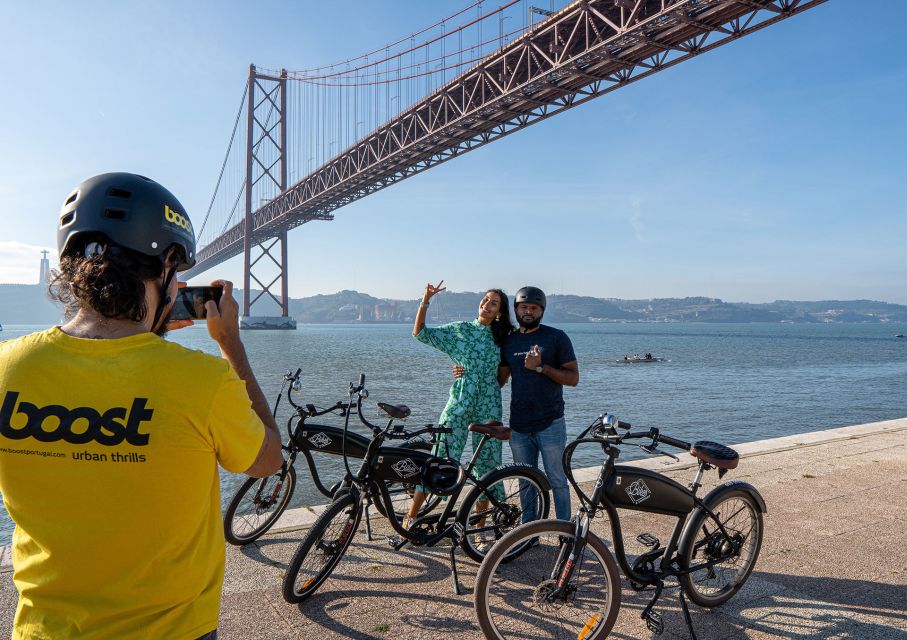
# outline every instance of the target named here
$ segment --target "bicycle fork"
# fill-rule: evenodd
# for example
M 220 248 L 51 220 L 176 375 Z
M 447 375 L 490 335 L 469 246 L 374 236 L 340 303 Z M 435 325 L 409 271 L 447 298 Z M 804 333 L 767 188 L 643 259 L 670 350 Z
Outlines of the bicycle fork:
M 587 513 L 582 509 L 577 512 L 574 539 L 572 545 L 561 544 L 561 551 L 551 576 L 551 580 L 556 580 L 555 588 L 547 598 L 551 601 L 560 598 L 567 599 L 569 592 L 568 586 L 575 570 L 578 559 L 582 557 L 584 550 L 591 520 Z M 563 554 L 567 554 L 566 559 Z

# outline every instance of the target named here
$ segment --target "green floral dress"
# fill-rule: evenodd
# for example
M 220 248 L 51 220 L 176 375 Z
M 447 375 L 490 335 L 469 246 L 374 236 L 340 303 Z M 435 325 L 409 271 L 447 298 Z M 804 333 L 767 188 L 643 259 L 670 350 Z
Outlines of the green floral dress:
M 460 321 L 436 327 L 423 327 L 416 339 L 445 353 L 456 363 L 464 367 L 465 373 L 452 384 L 448 401 L 438 422 L 452 429 L 452 434 L 440 437 L 446 444 L 446 454 L 459 461 L 465 447 L 468 431 L 468 425 L 472 422 L 500 421 L 502 417 L 501 393 L 497 375 L 501 359 L 499 346 L 495 343 L 490 328 L 476 320 L 470 322 Z M 479 478 L 501 464 L 501 440 L 491 439 L 484 445 L 472 473 Z M 477 447 L 482 435 L 473 433 L 473 450 Z M 445 449 L 442 445 L 440 452 L 435 455 L 445 455 Z

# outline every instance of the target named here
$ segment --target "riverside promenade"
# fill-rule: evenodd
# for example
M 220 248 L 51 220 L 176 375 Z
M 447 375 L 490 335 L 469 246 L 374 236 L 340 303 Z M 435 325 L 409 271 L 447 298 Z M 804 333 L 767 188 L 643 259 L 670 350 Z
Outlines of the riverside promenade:
M 690 605 L 696 632 L 701 640 L 754 638 L 907 640 L 907 418 L 735 445 L 743 460 L 726 478 L 747 480 L 759 488 L 768 504 L 762 550 L 753 573 L 741 592 L 720 608 L 710 611 Z M 446 547 L 392 551 L 382 540 L 389 528 L 373 517 L 377 539 L 367 542 L 363 527 L 342 564 L 316 595 L 300 606 L 286 604 L 279 590 L 285 567 L 318 510 L 299 509 L 286 513 L 277 530 L 243 549 L 228 546 L 220 630 L 223 640 L 337 639 L 341 638 L 415 640 L 435 638 L 473 640 L 481 638 L 474 616 L 471 594 L 455 596 L 450 585 Z M 624 587 L 622 610 L 610 637 L 623 640 L 655 637 L 638 617 L 649 596 Z M 621 512 L 628 552 L 634 552 L 635 534 L 646 530 L 666 541 L 671 523 Z M 16 599 L 9 566 L 0 569 L 0 638 L 8 638 Z M 657 607 L 665 616 L 665 639 L 688 638 L 674 590 L 670 590 Z M 693 475 L 693 463 L 660 457 L 634 463 L 661 471 L 686 484 Z M 464 587 L 472 588 L 477 566 L 458 552 L 458 565 Z M 611 539 L 607 518 L 596 519 L 593 529 L 605 539 Z M 711 471 L 701 495 L 717 483 L 717 474 Z M 578 471 L 577 479 L 589 481 L 597 469 Z M 8 563 L 8 551 L 0 559 Z

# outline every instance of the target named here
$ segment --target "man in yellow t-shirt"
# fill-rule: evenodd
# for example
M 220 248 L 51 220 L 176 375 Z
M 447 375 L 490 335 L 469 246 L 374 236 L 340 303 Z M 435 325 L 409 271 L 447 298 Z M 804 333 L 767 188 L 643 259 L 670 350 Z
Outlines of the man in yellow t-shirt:
M 250 368 L 238 332 L 238 309 L 230 283 L 224 281 L 221 301 L 206 303 L 208 332 L 221 349 L 221 359 L 162 340 L 178 286 L 175 274 L 195 263 L 195 242 L 191 224 L 178 200 L 159 184 L 138 175 L 117 173 L 97 176 L 81 184 L 65 201 L 57 232 L 61 263 L 51 285 L 52 294 L 69 308 L 67 324 L 0 344 L 0 488 L 6 508 L 15 524 L 12 554 L 15 583 L 20 594 L 12 635 L 13 640 L 81 638 L 162 638 L 184 640 L 216 637 L 225 555 L 220 513 L 218 463 L 228 470 L 264 478 L 282 466 L 279 431 Z

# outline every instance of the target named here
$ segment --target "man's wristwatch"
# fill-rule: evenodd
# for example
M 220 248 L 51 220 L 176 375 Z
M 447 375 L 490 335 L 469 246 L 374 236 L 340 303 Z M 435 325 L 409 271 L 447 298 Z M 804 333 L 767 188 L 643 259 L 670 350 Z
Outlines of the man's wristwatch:
M 544 367 L 543 365 L 539 365 L 534 368 L 535 372 L 540 373 L 540 374 L 543 373 Z

